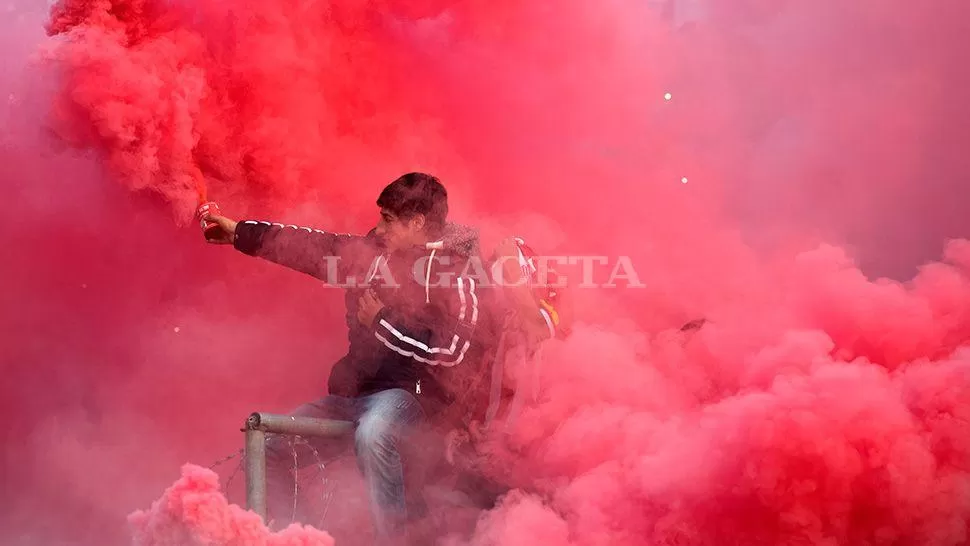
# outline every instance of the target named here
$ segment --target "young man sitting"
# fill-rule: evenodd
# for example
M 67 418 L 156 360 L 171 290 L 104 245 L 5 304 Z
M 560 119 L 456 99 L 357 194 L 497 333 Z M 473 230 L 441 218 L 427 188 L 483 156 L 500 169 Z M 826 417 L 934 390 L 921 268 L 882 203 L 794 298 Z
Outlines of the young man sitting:
M 404 541 L 407 512 L 405 472 L 409 463 L 404 451 L 429 418 L 453 403 L 452 375 L 474 375 L 476 371 L 463 369 L 480 363 L 483 346 L 477 339 L 485 319 L 475 279 L 461 275 L 469 258 L 478 256 L 478 233 L 447 223 L 448 206 L 446 189 L 434 176 L 411 172 L 393 181 L 379 195 L 380 221 L 367 236 L 337 234 L 306 227 L 251 220 L 238 222 L 224 217 L 207 217 L 222 228 L 222 235 L 210 241 L 229 245 L 246 254 L 259 257 L 347 288 L 347 319 L 349 330 L 349 353 L 334 366 L 330 378 L 328 395 L 294 409 L 293 415 L 353 421 L 356 425 L 353 446 L 367 484 L 380 543 Z M 267 442 L 267 481 L 270 518 L 284 520 L 292 503 L 293 459 L 289 439 L 272 435 Z M 333 441 L 308 439 L 315 450 L 329 453 L 350 445 L 335 445 Z M 310 464 L 312 457 L 301 456 L 299 466 Z M 429 449 L 443 450 L 442 443 Z

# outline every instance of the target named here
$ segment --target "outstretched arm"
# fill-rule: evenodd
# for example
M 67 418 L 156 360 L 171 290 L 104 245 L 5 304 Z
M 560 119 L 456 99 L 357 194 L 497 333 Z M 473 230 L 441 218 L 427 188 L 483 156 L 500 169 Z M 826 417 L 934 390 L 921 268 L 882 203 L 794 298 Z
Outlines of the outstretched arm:
M 345 234 L 337 234 L 306 227 L 251 220 L 238 222 L 222 216 L 209 216 L 205 219 L 220 225 L 221 233 L 207 240 L 215 244 L 232 244 L 236 249 L 245 254 L 261 258 L 310 275 L 331 284 L 341 284 L 354 280 L 347 276 L 362 264 L 367 264 L 376 254 L 376 248 L 367 237 Z

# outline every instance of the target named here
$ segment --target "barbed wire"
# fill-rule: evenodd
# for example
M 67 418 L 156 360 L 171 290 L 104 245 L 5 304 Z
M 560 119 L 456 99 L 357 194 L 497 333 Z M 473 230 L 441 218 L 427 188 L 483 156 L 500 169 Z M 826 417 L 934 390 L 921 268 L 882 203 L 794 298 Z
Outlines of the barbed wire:
M 314 466 L 317 470 L 323 490 L 321 497 L 323 501 L 320 517 L 315 526 L 321 528 L 326 519 L 333 497 L 333 492 L 330 480 L 327 479 L 326 472 L 328 463 L 315 447 L 304 436 L 294 435 L 286 435 L 293 459 L 293 475 L 294 479 L 293 500 L 291 516 L 291 521 L 296 521 L 300 491 L 299 487 L 300 479 L 300 473 L 299 454 L 296 446 L 306 446 L 312 454 L 315 461 Z M 241 448 L 234 452 L 217 460 L 208 466 L 209 469 L 214 469 L 238 457 L 239 461 L 227 479 L 225 489 L 227 499 L 231 504 L 231 485 L 235 477 L 244 466 L 246 459 L 245 449 Z
M 243 468 L 245 461 L 245 455 L 243 455 L 233 471 L 230 475 L 226 483 L 226 493 L 227 501 L 231 503 L 231 491 L 230 487 L 233 480 L 239 471 L 239 470 Z
M 290 521 L 295 521 L 299 495 L 299 473 L 298 454 L 296 450 L 296 436 L 289 436 L 288 440 L 293 458 L 293 484 L 294 488 L 293 493 L 293 499 L 292 511 Z
M 227 502 L 232 503 L 230 487 L 234 477 L 243 466 L 245 461 L 245 450 L 242 447 L 234 452 L 216 461 L 208 466 L 210 470 L 228 462 L 234 458 L 239 457 L 240 459 L 238 463 L 228 478 L 224 487 Z
M 306 446 L 313 454 L 323 490 L 322 496 L 324 503 L 320 518 L 316 523 L 315 527 L 322 528 L 327 516 L 333 495 L 329 480 L 327 479 L 326 470 L 327 464 L 316 448 L 306 439 L 301 436 L 294 436 L 296 442 Z
M 212 469 L 218 466 L 227 462 L 236 457 L 244 454 L 244 449 L 241 448 L 227 456 L 224 457 L 216 461 L 208 466 L 209 469 Z

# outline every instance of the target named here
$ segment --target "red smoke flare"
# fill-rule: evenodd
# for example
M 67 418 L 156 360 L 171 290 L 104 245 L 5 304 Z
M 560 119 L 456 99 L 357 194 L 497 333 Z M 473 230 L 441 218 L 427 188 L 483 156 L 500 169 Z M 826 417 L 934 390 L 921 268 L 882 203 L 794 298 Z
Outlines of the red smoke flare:
M 324 531 L 297 527 L 275 535 L 221 497 L 214 475 L 192 466 L 166 491 L 184 461 L 209 462 L 241 446 L 238 428 L 250 410 L 283 411 L 323 393 L 327 368 L 344 350 L 342 294 L 305 277 L 204 244 L 197 230 L 178 229 L 202 198 L 216 199 L 227 213 L 358 232 L 373 224 L 378 189 L 404 171 L 431 170 L 449 185 L 455 220 L 480 224 L 489 240 L 519 231 L 542 253 L 629 257 L 644 288 L 577 289 L 580 324 L 571 340 L 549 344 L 542 363 L 543 396 L 494 451 L 497 469 L 515 489 L 478 522 L 470 543 L 587 545 L 967 544 L 970 498 L 970 253 L 968 233 L 968 67 L 962 60 L 970 4 L 955 1 L 681 2 L 670 12 L 639 1 L 274 1 L 63 0 L 54 7 L 41 40 L 42 13 L 18 0 L 0 29 L 5 70 L 1 72 L 0 233 L 4 234 L 0 328 L 5 458 L 2 480 L 14 492 L 0 497 L 0 542 L 20 545 L 141 543 L 290 544 L 355 544 L 369 515 L 353 482 L 337 494 L 353 503 L 326 516 Z M 48 63 L 27 70 L 24 61 L 41 41 Z M 711 321 L 692 336 L 675 328 L 702 315 Z M 242 502 L 238 476 L 228 500 Z

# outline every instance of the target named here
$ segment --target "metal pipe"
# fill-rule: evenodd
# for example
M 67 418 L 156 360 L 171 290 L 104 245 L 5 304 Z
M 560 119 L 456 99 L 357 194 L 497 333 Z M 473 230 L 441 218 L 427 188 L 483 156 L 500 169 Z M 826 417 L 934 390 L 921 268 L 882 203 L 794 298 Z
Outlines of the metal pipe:
M 314 418 L 256 412 L 250 415 L 246 424 L 246 430 L 260 430 L 265 432 L 292 435 L 324 437 L 329 436 L 333 437 L 351 433 L 354 428 L 354 422 L 348 421 Z
M 245 423 L 246 482 L 247 508 L 255 512 L 265 521 L 267 515 L 266 448 L 265 437 L 266 433 L 321 437 L 336 437 L 351 433 L 354 428 L 354 422 L 283 415 L 257 412 L 251 414 Z
M 247 428 L 245 432 L 245 455 L 247 508 L 253 511 L 265 520 L 267 511 L 266 488 L 265 431 Z

